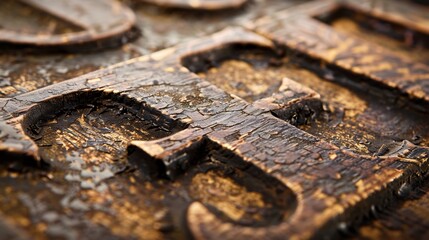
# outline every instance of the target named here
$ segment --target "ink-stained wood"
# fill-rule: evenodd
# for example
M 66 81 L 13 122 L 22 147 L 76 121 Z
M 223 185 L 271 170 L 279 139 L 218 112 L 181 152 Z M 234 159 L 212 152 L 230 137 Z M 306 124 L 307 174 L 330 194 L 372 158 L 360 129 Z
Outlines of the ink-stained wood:
M 428 193 L 427 178 L 423 184 L 419 187 L 413 190 L 407 186 L 402 187 L 401 198 L 394 204 L 386 209 L 374 209 L 371 220 L 374 220 L 364 222 L 361 227 L 355 229 L 354 231 L 359 234 L 352 238 L 359 239 L 378 239 L 382 238 L 397 239 L 414 238 L 419 239 L 423 239 L 427 238 L 428 234 L 427 228 L 429 224 L 427 216 L 428 202 L 429 198 Z
M 425 238 L 426 227 L 427 178 L 429 151 L 428 107 L 426 49 L 427 30 L 425 10 L 419 8 L 411 21 L 404 13 L 418 8 L 408 3 L 394 3 L 388 8 L 368 2 L 339 1 L 315 1 L 245 23 L 246 29 L 236 26 L 205 37 L 198 37 L 170 48 L 113 65 L 100 70 L 30 92 L 0 99 L 0 185 L 0 229 L 11 238 L 80 238 L 199 239 L 304 239 L 347 235 L 353 238 Z M 399 42 L 384 46 L 362 32 L 381 35 Z M 376 27 L 388 23 L 394 31 Z M 419 57 L 412 53 L 417 47 L 422 49 Z M 343 30 L 351 24 L 356 27 L 353 31 Z M 138 50 L 141 43 L 137 42 L 130 47 Z M 353 228 L 358 230 L 350 236 Z
M 209 13 L 187 10 L 167 9 L 151 4 L 147 4 L 137 1 L 129 3 L 136 16 L 136 26 L 141 32 L 141 36 L 135 41 L 124 44 L 121 48 L 96 52 L 92 51 L 88 53 L 87 49 L 73 48 L 68 54 L 52 52 L 47 55 L 36 51 L 41 48 L 12 48 L 13 51 L 8 51 L 0 53 L 0 97 L 10 97 L 47 86 L 56 83 L 123 61 L 173 46 L 181 42 L 186 41 L 219 31 L 230 25 L 241 25 L 245 22 L 254 20 L 262 16 L 271 14 L 278 10 L 288 8 L 304 1 L 298 0 L 265 0 L 248 3 L 246 7 L 227 11 L 218 11 Z M 37 18 L 37 12 L 31 11 L 36 16 L 28 18 L 37 22 L 37 26 L 48 26 L 50 21 L 44 20 L 48 14 L 41 15 L 45 18 Z M 67 31 L 67 26 L 61 25 L 65 22 L 56 19 L 51 20 L 57 22 L 55 30 L 61 32 Z M 14 16 L 19 15 L 19 9 L 9 8 L 9 12 Z M 11 49 L 8 44 L 4 49 Z M 12 1 L 15 5 L 20 2 Z M 31 29 L 38 29 L 35 25 Z M 8 21 L 9 24 L 16 21 Z M 1 43 L 0 48 L 5 45 Z M 0 14 L 0 16 L 10 16 Z M 22 18 L 13 18 L 17 20 Z
M 417 101 L 427 101 L 429 89 L 427 83 L 429 69 L 427 65 L 418 62 L 414 62 L 410 59 L 393 54 L 381 46 L 375 45 L 361 40 L 357 38 L 340 33 L 311 17 L 316 17 L 321 12 L 325 12 L 340 7 L 335 0 L 310 3 L 307 5 L 301 5 L 296 8 L 280 12 L 272 18 L 267 18 L 259 20 L 255 25 L 257 31 L 272 38 L 281 45 L 288 48 L 294 49 L 303 53 L 310 57 L 329 64 L 341 71 L 351 72 L 359 77 L 364 81 L 374 81 L 394 91 L 398 91 Z M 421 24 L 414 24 L 408 28 L 418 31 L 417 27 L 425 27 L 426 32 L 428 26 L 423 24 L 428 20 L 416 14 L 417 20 L 413 21 Z M 403 21 L 402 24 L 408 26 L 409 21 Z
M 67 1 L 28 0 L 12 1 L 6 0 L 1 3 L 1 9 L 3 17 L 0 32 L 0 42 L 15 45 L 30 45 L 41 47 L 54 47 L 66 49 L 73 47 L 75 52 L 80 48 L 84 48 L 87 50 L 99 47 L 103 41 L 108 43 L 102 43 L 108 47 L 117 46 L 127 41 L 134 35 L 130 33 L 135 22 L 135 15 L 128 7 L 116 1 L 79 1 L 81 0 Z
M 103 108 L 95 99 L 102 98 L 115 99 L 116 104 L 125 104 L 124 108 L 131 108 L 152 124 L 158 122 L 159 117 L 150 117 L 146 111 L 162 114 L 189 129 L 157 140 L 140 140 L 132 142 L 133 159 L 137 159 L 137 166 L 143 166 L 142 171 L 155 178 L 180 179 L 182 174 L 194 165 L 203 162 L 198 152 L 209 152 L 221 148 L 232 153 L 226 153 L 224 160 L 209 160 L 214 163 L 219 161 L 232 167 L 240 169 L 249 164 L 263 175 L 268 174 L 277 178 L 281 187 L 304 211 L 297 211 L 291 201 L 286 207 L 281 221 L 266 228 L 255 228 L 250 219 L 242 220 L 251 223 L 247 226 L 230 214 L 225 220 L 221 215 L 222 210 L 204 201 L 189 202 L 189 208 L 184 216 L 192 235 L 198 238 L 266 237 L 277 238 L 284 236 L 306 238 L 325 233 L 333 234 L 339 221 L 350 221 L 363 210 L 368 210 L 373 205 L 383 204 L 379 197 L 398 190 L 401 184 L 408 182 L 411 176 L 426 170 L 427 149 L 408 143 L 392 152 L 386 151 L 377 156 L 361 155 L 339 148 L 302 131 L 271 115 L 269 110 L 258 108 L 222 91 L 192 74 L 182 66 L 179 60 L 205 50 L 209 51 L 236 42 L 224 40 L 241 36 L 245 42 L 257 45 L 270 43 L 258 35 L 238 29 L 230 29 L 216 35 L 182 46 L 139 58 L 62 83 L 6 100 L 3 108 L 2 119 L 16 134 L 4 137 L 2 148 L 14 153 L 33 157 L 34 166 L 41 165 L 40 158 L 48 162 L 52 168 L 60 164 L 62 157 L 51 158 L 44 156 L 45 152 L 41 147 L 50 149 L 55 145 L 65 145 L 64 140 L 59 139 L 46 145 L 44 139 L 38 140 L 39 128 L 49 130 L 46 126 L 63 124 L 57 109 L 80 109 L 82 104 L 88 108 Z M 95 181 L 92 185 L 81 182 L 81 187 L 95 191 L 95 197 L 111 189 Z M 109 179 L 121 172 L 119 166 L 97 170 L 93 167 L 87 175 L 92 176 L 91 172 L 105 172 Z M 70 156 L 64 156 L 65 160 L 75 157 L 90 160 L 94 153 L 87 156 L 82 151 Z M 91 211 L 91 198 L 80 198 L 80 203 L 86 203 L 83 212 Z M 111 229 L 115 223 L 109 222 L 105 226 Z M 96 150 L 102 145 L 95 140 Z M 122 163 L 128 165 L 125 158 Z

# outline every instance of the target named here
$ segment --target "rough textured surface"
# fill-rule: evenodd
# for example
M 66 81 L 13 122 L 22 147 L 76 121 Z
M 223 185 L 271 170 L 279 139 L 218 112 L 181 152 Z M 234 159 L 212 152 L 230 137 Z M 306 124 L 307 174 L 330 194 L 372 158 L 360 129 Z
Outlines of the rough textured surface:
M 428 85 L 428 80 L 429 67 L 423 63 L 415 62 L 408 58 L 402 57 L 387 50 L 384 47 L 366 42 L 361 39 L 341 33 L 311 17 L 330 11 L 339 7 L 335 1 L 321 1 L 302 5 L 284 12 L 280 12 L 274 17 L 263 18 L 257 21 L 255 25 L 257 31 L 264 35 L 274 39 L 279 45 L 305 54 L 309 57 L 328 64 L 339 71 L 345 71 L 355 75 L 362 81 L 368 81 L 372 80 L 379 84 L 383 85 L 387 88 L 407 95 L 412 99 L 418 102 L 425 101 L 427 103 L 429 90 Z M 417 19 L 411 24 L 407 18 L 401 23 L 412 29 L 418 30 L 423 27 L 427 31 L 423 24 L 428 21 L 426 16 L 414 15 Z M 380 14 L 389 16 L 394 13 L 380 11 Z M 426 31 L 424 36 L 428 37 Z
M 12 48 L 13 51 L 7 51 L 0 53 L 0 97 L 10 97 L 75 77 L 110 65 L 172 46 L 181 42 L 204 36 L 213 33 L 231 25 L 241 25 L 247 21 L 251 21 L 265 15 L 269 15 L 276 11 L 290 7 L 303 1 L 293 0 L 268 0 L 252 2 L 241 8 L 235 10 L 221 11 L 210 13 L 187 10 L 167 9 L 150 4 L 130 0 L 125 1 L 136 14 L 136 26 L 141 33 L 141 37 L 132 43 L 128 43 L 117 49 L 99 52 L 89 52 L 85 49 L 79 53 L 79 47 L 68 54 L 53 52 L 43 54 L 37 52 L 37 48 Z M 33 16 L 24 19 L 17 9 L 9 7 L 0 9 L 11 9 L 10 13 L 0 14 L 0 18 L 6 17 L 2 20 L 8 24 L 18 22 L 19 18 L 27 24 L 29 18 L 31 29 L 38 29 L 34 25 L 41 26 L 50 25 L 46 22 L 54 21 L 55 31 L 63 32 L 67 30 L 58 19 L 51 19 L 49 15 L 42 13 L 43 18 L 32 10 Z M 5 50 L 11 49 L 10 45 L 6 45 Z M 0 4 L 11 2 L 5 0 Z M 18 1 L 10 1 L 16 5 Z M 14 18 L 12 22 L 10 17 Z
M 63 76 L 72 77 L 108 64 L 150 51 L 139 41 L 109 53 L 73 56 L 69 61 L 62 55 L 57 56 L 66 68 L 88 56 L 88 63 L 96 64 L 81 72 L 69 73 L 68 69 L 54 78 L 55 84 L 39 89 L 54 82 L 35 84 L 29 89 L 23 88 L 0 99 L 0 190 L 0 230 L 12 238 L 45 238 L 180 239 L 193 237 L 197 239 L 285 239 L 302 239 L 339 236 L 364 223 L 352 238 L 424 238 L 426 222 L 423 211 L 427 198 L 425 183 L 428 166 L 428 98 L 426 82 L 428 67 L 409 56 L 387 49 L 375 41 L 371 43 L 349 32 L 341 32 L 341 24 L 334 27 L 336 19 L 328 16 L 338 8 L 337 1 L 318 1 L 246 23 L 247 29 L 234 27 L 206 37 L 201 37 L 155 53 L 133 59 L 63 82 Z M 364 1 L 360 6 L 339 6 L 355 9 L 420 33 L 411 43 L 426 36 L 425 15 L 417 14 L 413 22 L 406 18 L 393 18 L 413 5 L 399 5 L 391 10 L 370 11 Z M 35 60 L 35 66 L 39 67 L 43 61 L 52 62 L 49 74 L 58 69 L 54 55 Z M 28 61 L 25 57 L 23 67 L 14 73 L 20 78 Z M 243 13 L 244 19 L 254 19 L 255 15 Z M 16 90 L 19 82 L 12 82 Z M 32 83 L 24 79 L 21 84 Z
M 429 198 L 428 193 L 427 178 L 422 187 L 412 190 L 403 187 L 403 198 L 398 200 L 398 202 L 392 206 L 386 209 L 380 209 L 374 210 L 374 217 L 377 217 L 377 220 L 365 222 L 358 230 L 354 229 L 354 233 L 359 232 L 352 237 L 356 239 L 374 239 L 387 238 L 392 239 L 415 238 L 424 239 L 428 237 L 428 231 L 427 231 L 429 224 L 427 216 Z
M 39 1 L 32 0 L 12 1 L 6 0 L 1 2 L 2 20 L 5 22 L 0 29 L 0 42 L 9 44 L 9 46 L 18 45 L 26 45 L 43 47 L 72 48 L 76 50 L 79 48 L 92 49 L 102 44 L 102 40 L 111 42 L 108 45 L 118 46 L 119 44 L 128 41 L 125 33 L 130 31 L 135 22 L 135 15 L 129 8 L 116 1 L 103 1 L 97 0 L 89 2 L 80 0 L 68 1 L 59 0 L 54 2 L 45 0 Z

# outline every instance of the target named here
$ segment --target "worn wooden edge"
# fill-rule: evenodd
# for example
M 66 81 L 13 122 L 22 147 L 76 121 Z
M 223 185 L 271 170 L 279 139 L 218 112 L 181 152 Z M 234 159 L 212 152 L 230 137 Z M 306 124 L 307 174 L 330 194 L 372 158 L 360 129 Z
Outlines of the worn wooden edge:
M 421 32 L 425 34 L 429 34 L 429 29 L 428 25 L 429 21 L 429 17 L 427 16 L 426 9 L 420 7 L 416 5 L 408 4 L 401 3 L 400 1 L 389 1 L 389 5 L 377 4 L 370 4 L 370 1 L 363 1 L 359 3 L 349 0 L 345 0 L 341 5 L 370 15 L 380 19 L 395 23 L 403 26 L 411 30 Z M 407 17 L 406 13 L 413 14 L 413 15 Z M 407 12 L 404 14 L 403 12 Z
M 312 238 L 322 228 L 325 233 L 334 233 L 339 220 L 350 221 L 353 214 L 360 215 L 368 211 L 371 204 L 377 204 L 376 198 L 373 202 L 366 202 L 372 196 L 396 191 L 414 173 L 427 170 L 427 153 L 423 151 L 422 155 L 411 160 L 392 156 L 361 156 L 338 148 L 292 126 L 272 115 L 269 111 L 260 109 L 226 93 L 183 68 L 178 61 L 183 54 L 188 55 L 193 53 L 183 49 L 209 49 L 231 43 L 215 37 L 182 45 L 183 50 L 175 48 L 132 60 L 67 81 L 9 99 L 1 105 L 0 116 L 6 124 L 18 128 L 28 111 L 36 106 L 42 105 L 50 99 L 61 98 L 64 94 L 85 91 L 98 91 L 122 95 L 144 103 L 171 118 L 189 124 L 189 129 L 204 130 L 192 132 L 172 139 L 178 143 L 171 144 L 172 140 L 156 142 L 156 144 L 169 144 L 174 147 L 162 147 L 154 150 L 143 146 L 141 150 L 150 156 L 163 157 L 171 156 L 189 146 L 189 140 L 204 137 L 235 153 L 244 160 L 253 164 L 268 174 L 276 177 L 297 196 L 298 205 L 292 216 L 277 225 L 255 229 L 221 221 L 204 207 L 191 205 L 188 215 L 189 226 L 195 237 L 214 239 L 222 237 L 256 238 L 260 237 L 281 238 L 285 236 L 292 238 Z M 345 189 L 355 189 L 340 194 L 330 189 L 339 187 Z M 18 134 L 22 141 L 28 138 L 22 130 Z M 197 94 L 197 99 L 187 98 L 190 94 Z M 30 148 L 22 148 L 22 152 L 28 152 Z M 134 147 L 143 144 L 134 142 Z M 176 159 L 169 158 L 170 163 Z M 38 148 L 33 142 L 32 147 Z M 298 171 L 292 166 L 298 166 Z
M 338 3 L 334 1 L 323 1 L 319 2 L 312 2 L 295 7 L 276 13 L 269 22 L 265 18 L 252 25 L 247 25 L 252 29 L 264 36 L 271 39 L 276 43 L 278 47 L 283 47 L 289 50 L 296 51 L 320 62 L 334 67 L 333 71 L 341 71 L 355 76 L 355 78 L 381 86 L 399 93 L 420 104 L 427 104 L 429 101 L 429 87 L 428 83 L 429 75 L 429 67 L 423 64 L 414 62 L 410 59 L 396 55 L 380 46 L 357 39 L 337 32 L 329 26 L 311 17 L 319 7 L 325 10 L 334 9 L 338 7 Z
M 252 104 L 258 108 L 270 110 L 276 116 L 294 125 L 298 125 L 299 123 L 294 122 L 293 118 L 300 114 L 307 119 L 315 119 L 323 110 L 322 102 L 318 93 L 309 88 L 299 84 L 291 79 L 287 78 L 284 78 L 278 92 L 269 97 L 258 100 Z
M 131 31 L 135 23 L 136 19 L 134 12 L 126 6 L 114 0 L 109 0 L 112 8 L 110 11 L 102 14 L 119 14 L 122 16 L 119 22 L 114 23 L 109 27 L 103 28 L 99 27 L 105 25 L 104 20 L 100 19 L 89 25 L 85 25 L 82 31 L 64 34 L 48 35 L 37 35 L 25 33 L 4 29 L 0 29 L 0 42 L 8 43 L 9 44 L 38 46 L 49 47 L 58 47 L 66 45 L 81 45 L 89 42 L 106 40 Z M 49 3 L 45 1 L 41 2 L 30 1 L 30 0 L 25 2 L 27 3 L 64 19 L 59 13 L 53 12 L 56 9 L 50 8 Z M 85 1 L 73 3 L 78 5 L 76 6 L 72 6 L 78 9 L 85 9 Z M 69 21 L 74 18 L 68 16 L 65 20 Z M 126 36 L 123 40 L 128 41 Z M 73 16 L 77 18 L 80 16 Z

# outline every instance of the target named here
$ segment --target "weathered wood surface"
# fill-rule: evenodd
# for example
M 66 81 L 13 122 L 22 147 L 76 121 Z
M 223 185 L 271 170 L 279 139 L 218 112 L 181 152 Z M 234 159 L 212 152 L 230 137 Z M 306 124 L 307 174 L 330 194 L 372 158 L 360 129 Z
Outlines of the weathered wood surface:
M 427 216 L 428 204 L 429 200 L 427 178 L 422 186 L 413 190 L 407 188 L 403 188 L 403 197 L 387 209 L 374 209 L 372 221 L 366 221 L 361 227 L 350 230 L 357 232 L 359 235 L 352 237 L 355 239 L 378 239 L 382 238 L 391 239 L 403 239 L 410 238 L 425 239 L 429 236 L 427 231 L 429 224 Z
M 15 135 L 8 135 L 3 138 L 2 148 L 14 153 L 33 156 L 36 164 L 41 155 L 39 147 L 26 135 L 31 135 L 35 124 L 41 121 L 48 115 L 55 115 L 58 108 L 74 108 L 91 97 L 91 92 L 100 95 L 114 95 L 123 102 L 143 101 L 135 104 L 159 110 L 162 114 L 185 124 L 189 124 L 188 130 L 159 140 L 144 142 L 140 141 L 130 143 L 142 151 L 140 161 L 148 161 L 146 170 L 152 166 L 151 161 L 163 161 L 166 172 L 158 175 L 176 176 L 198 162 L 198 156 L 178 154 L 196 141 L 201 143 L 197 145 L 204 152 L 208 152 L 212 143 L 235 153 L 238 157 L 277 178 L 286 186 L 297 201 L 297 209 L 285 209 L 293 213 L 278 224 L 263 228 L 257 228 L 224 221 L 207 209 L 205 205 L 197 202 L 191 204 L 186 215 L 188 226 L 195 237 L 217 239 L 221 237 L 257 238 L 266 237 L 275 238 L 292 237 L 307 238 L 319 233 L 335 233 L 337 224 L 343 221 L 350 221 L 363 210 L 369 210 L 372 205 L 382 204 L 382 199 L 375 197 L 384 195 L 388 196 L 391 191 L 397 191 L 402 184 L 408 184 L 411 175 L 426 171 L 427 155 L 426 149 L 410 144 L 391 156 L 361 156 L 322 141 L 272 116 L 269 111 L 254 107 L 235 97 L 231 96 L 191 74 L 176 61 L 171 60 L 195 53 L 197 49 L 209 50 L 229 43 L 222 41 L 230 36 L 242 36 L 244 41 L 260 44 L 260 36 L 237 29 L 231 29 L 207 39 L 200 40 L 198 44 L 169 49 L 149 56 L 139 58 L 62 83 L 13 98 L 4 101 L 2 119 L 16 131 Z M 44 159 L 54 165 L 56 160 Z M 202 136 L 206 144 L 202 139 L 191 140 Z M 95 104 L 91 101 L 87 104 Z M 171 157 L 177 155 L 182 157 Z
M 318 238 L 322 236 L 333 237 L 361 223 L 361 219 L 388 206 L 394 206 L 393 215 L 363 226 L 359 231 L 360 237 L 423 237 L 425 222 L 417 207 L 427 201 L 427 194 L 414 202 L 407 201 L 398 209 L 398 204 L 409 196 L 425 177 L 428 169 L 428 112 L 427 65 L 342 32 L 311 18 L 337 7 L 332 1 L 322 1 L 281 12 L 247 25 L 249 30 L 236 27 L 148 55 L 130 60 L 63 82 L 31 92 L 0 100 L 0 144 L 2 197 L 0 208 L 5 216 L 0 225 L 11 237 L 24 238 L 19 229 L 37 238 L 55 237 L 72 238 L 149 238 L 246 239 Z M 416 222 L 416 226 L 401 223 L 398 231 L 389 227 L 396 221 Z M 410 29 L 414 27 L 401 19 L 400 23 Z
M 246 7 L 227 12 L 219 11 L 211 13 L 181 10 L 170 10 L 137 1 L 130 5 L 136 16 L 136 26 L 142 33 L 137 41 L 124 44 L 122 48 L 106 51 L 89 53 L 85 51 L 76 53 L 81 48 L 75 49 L 69 54 L 63 54 L 53 53 L 45 54 L 39 52 L 34 53 L 35 48 L 15 48 L 0 54 L 0 97 L 10 97 L 69 79 L 98 69 L 107 67 L 112 64 L 123 61 L 176 45 L 180 42 L 189 40 L 213 33 L 231 25 L 241 25 L 245 22 L 254 20 L 265 15 L 269 15 L 278 10 L 287 8 L 302 2 L 301 0 L 266 0 L 253 2 Z M 8 8 L 10 14 L 0 14 L 9 23 L 17 23 L 21 21 L 8 21 L 13 17 L 20 20 L 23 16 L 19 14 L 18 9 Z M 62 32 L 67 30 L 67 26 L 63 26 L 61 21 L 53 19 L 57 26 L 56 31 Z M 49 25 L 48 23 L 31 25 L 33 29 Z M 40 16 L 36 14 L 35 22 L 43 21 L 45 15 Z M 7 44 L 6 50 L 12 48 Z M 11 1 L 16 5 L 19 1 Z M 4 44 L 0 45 L 1 50 Z
M 335 1 L 323 1 L 322 4 L 318 2 L 310 3 L 306 5 L 301 5 L 296 8 L 281 12 L 271 18 L 262 18 L 255 26 L 258 32 L 271 37 L 279 44 L 291 49 L 299 51 L 311 57 L 334 66 L 340 70 L 344 70 L 356 75 L 361 78 L 361 81 L 374 80 L 392 90 L 396 90 L 408 95 L 413 99 L 419 101 L 423 100 L 428 102 L 429 84 L 428 77 L 429 67 L 422 63 L 414 62 L 406 58 L 392 54 L 384 48 L 337 32 L 328 26 L 312 18 L 322 11 L 328 11 L 339 6 Z M 425 19 L 417 18 L 422 20 L 414 22 L 427 22 L 427 18 Z M 409 28 L 415 30 L 411 27 L 418 24 L 414 24 Z M 409 23 L 404 21 L 404 25 Z
M 20 45 L 46 47 L 53 47 L 65 49 L 73 48 L 76 52 L 79 48 L 92 49 L 105 45 L 105 47 L 119 46 L 133 37 L 130 33 L 135 22 L 135 15 L 128 7 L 116 1 L 81 1 L 77 0 L 73 1 L 36 1 L 32 0 L 12 1 L 4 0 L 1 4 L 2 15 L 8 16 L 11 18 L 2 19 L 5 23 L 0 30 L 0 42 L 15 45 Z M 32 12 L 37 12 L 40 11 L 37 17 L 31 21 Z M 28 21 L 18 21 L 20 15 L 30 20 Z M 49 20 L 46 15 L 50 15 L 52 19 Z

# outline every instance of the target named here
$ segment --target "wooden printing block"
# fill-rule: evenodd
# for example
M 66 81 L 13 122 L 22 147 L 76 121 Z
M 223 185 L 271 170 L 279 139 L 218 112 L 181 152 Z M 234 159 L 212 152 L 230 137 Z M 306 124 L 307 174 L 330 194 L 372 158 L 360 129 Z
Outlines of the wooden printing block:
M 302 2 L 295 0 L 284 0 L 264 1 L 251 2 L 244 7 L 224 11 L 216 11 L 209 14 L 205 11 L 195 11 L 191 9 L 171 9 L 137 1 L 129 3 L 136 17 L 136 26 L 142 33 L 138 41 L 129 42 L 116 49 L 102 51 L 92 51 L 100 48 L 117 46 L 128 40 L 127 33 L 119 35 L 111 41 L 119 44 L 108 45 L 109 41 L 95 40 L 86 47 L 79 46 L 73 47 L 45 47 L 31 45 L 23 47 L 19 45 L 1 43 L 0 48 L 3 52 L 0 56 L 0 97 L 10 97 L 37 89 L 81 75 L 123 61 L 176 45 L 180 42 L 186 41 L 196 37 L 211 34 L 231 25 L 241 25 L 245 21 L 250 21 L 258 18 L 262 15 L 267 15 Z M 50 30 L 59 33 L 66 31 L 70 25 L 65 21 L 57 19 L 34 8 L 27 7 L 19 1 L 10 1 L 6 0 L 1 3 L 0 9 L 8 9 L 0 14 L 1 19 L 6 22 L 5 27 L 16 30 L 27 25 L 34 32 Z M 21 11 L 33 13 L 27 16 Z M 67 50 L 64 53 L 57 50 Z M 98 45 L 92 48 L 91 45 Z
M 185 235 L 190 234 L 197 238 L 283 238 L 310 238 L 322 234 L 336 234 L 338 224 L 351 222 L 374 206 L 383 205 L 402 184 L 416 181 L 409 176 L 417 176 L 427 168 L 427 149 L 409 143 L 392 147 L 377 155 L 359 154 L 336 146 L 309 134 L 274 116 L 271 111 L 282 108 L 290 108 L 298 113 L 300 108 L 293 104 L 309 98 L 319 101 L 319 95 L 291 80 L 284 80 L 281 88 L 264 102 L 264 98 L 251 104 L 223 91 L 184 68 L 198 69 L 198 62 L 212 63 L 238 55 L 233 48 L 262 48 L 269 51 L 274 46 L 270 40 L 251 32 L 235 28 L 208 37 L 132 60 L 67 81 L 9 99 L 2 100 L 2 121 L 8 131 L 2 138 L 2 158 L 21 159 L 20 164 L 10 161 L 4 166 L 10 170 L 37 172 L 61 183 L 65 192 L 73 192 L 74 199 L 63 200 L 55 208 L 56 218 L 64 217 L 61 212 L 71 208 L 77 212 L 71 216 L 81 222 L 96 223 L 107 228 L 115 235 L 126 236 L 145 233 L 155 237 L 162 233 Z M 204 188 L 216 174 L 229 173 L 235 185 L 240 185 L 261 202 L 252 204 L 242 212 L 225 203 L 225 198 L 221 198 L 221 203 L 203 196 L 210 194 L 219 195 L 210 191 L 204 194 Z M 157 189 L 165 203 L 173 204 L 159 218 L 151 218 L 150 209 L 132 210 L 139 200 L 131 192 L 147 191 L 152 181 L 166 185 Z M 164 227 L 141 228 L 136 232 L 121 223 L 124 217 L 135 219 L 146 218 L 146 222 L 164 222 Z M 85 233 L 85 225 L 78 228 L 58 224 L 68 228 L 72 237 Z M 130 140 L 129 159 L 125 155 L 126 143 L 108 141 L 121 138 L 121 134 Z M 56 199 L 48 183 L 40 183 L 42 192 Z M 254 183 L 265 187 L 253 189 L 242 179 L 253 179 Z M 186 191 L 185 197 L 176 196 L 164 188 L 175 188 L 174 193 Z M 127 169 L 140 169 L 130 181 Z M 157 199 L 155 194 L 139 196 L 148 201 Z M 103 215 L 103 211 L 110 208 L 116 210 L 117 214 Z M 286 101 L 272 107 L 272 98 Z M 40 219 L 40 224 L 46 223 L 50 216 Z M 274 188 L 273 192 L 263 192 L 269 186 Z M 105 229 L 100 228 L 99 235 L 107 234 Z M 107 179 L 114 179 L 115 184 L 109 185 Z M 94 129 L 90 131 L 84 128 L 91 124 Z M 128 130 L 130 121 L 136 129 Z M 109 125 L 117 131 L 109 131 Z M 99 204 L 109 206 L 105 210 Z M 177 223 L 187 221 L 185 226 Z M 240 195 L 239 201 L 247 198 Z M 67 181 L 79 183 L 69 185 Z M 29 183 L 24 180 L 21 186 Z M 286 202 L 276 201 L 285 198 Z
M 427 171 L 428 152 L 425 119 L 427 115 L 427 97 L 423 79 L 427 67 L 410 59 L 337 31 L 313 19 L 311 9 L 317 9 L 316 19 L 329 19 L 323 14 L 348 5 L 339 6 L 332 2 L 316 2 L 259 21 L 252 27 L 256 32 L 235 28 L 123 63 L 29 93 L 1 100 L 2 139 L 0 156 L 4 159 L 2 176 L 6 179 L 16 178 L 14 187 L 3 188 L 12 201 L 6 207 L 15 209 L 23 203 L 30 211 L 30 216 L 37 225 L 26 225 L 24 220 L 16 224 L 43 237 L 44 230 L 51 236 L 79 237 L 91 233 L 94 238 L 106 236 L 159 238 L 169 236 L 181 238 L 192 236 L 198 239 L 316 238 L 322 236 L 334 236 L 369 213 L 372 209 L 385 206 L 419 182 Z M 346 64 L 335 54 L 359 54 L 360 59 L 370 53 L 368 47 L 377 54 L 377 61 L 384 60 L 394 68 L 368 68 L 360 62 Z M 17 232 L 6 221 L 4 225 L 12 235 Z M 292 24 L 296 12 L 303 17 Z M 18 220 L 27 213 L 16 211 Z M 403 72 L 420 73 L 406 77 Z M 321 37 L 310 37 L 320 31 Z M 324 35 L 329 41 L 320 41 Z M 50 202 L 48 211 L 44 202 Z
M 3 51 L 18 46 L 35 47 L 46 49 L 66 50 L 75 52 L 82 51 L 87 51 L 111 47 L 117 47 L 132 39 L 135 39 L 138 34 L 137 30 L 133 28 L 135 21 L 135 15 L 129 8 L 118 2 L 114 1 L 53 1 L 38 1 L 30 0 L 14 1 L 4 0 L 0 8 L 3 16 L 2 30 L 0 28 L 0 39 Z

